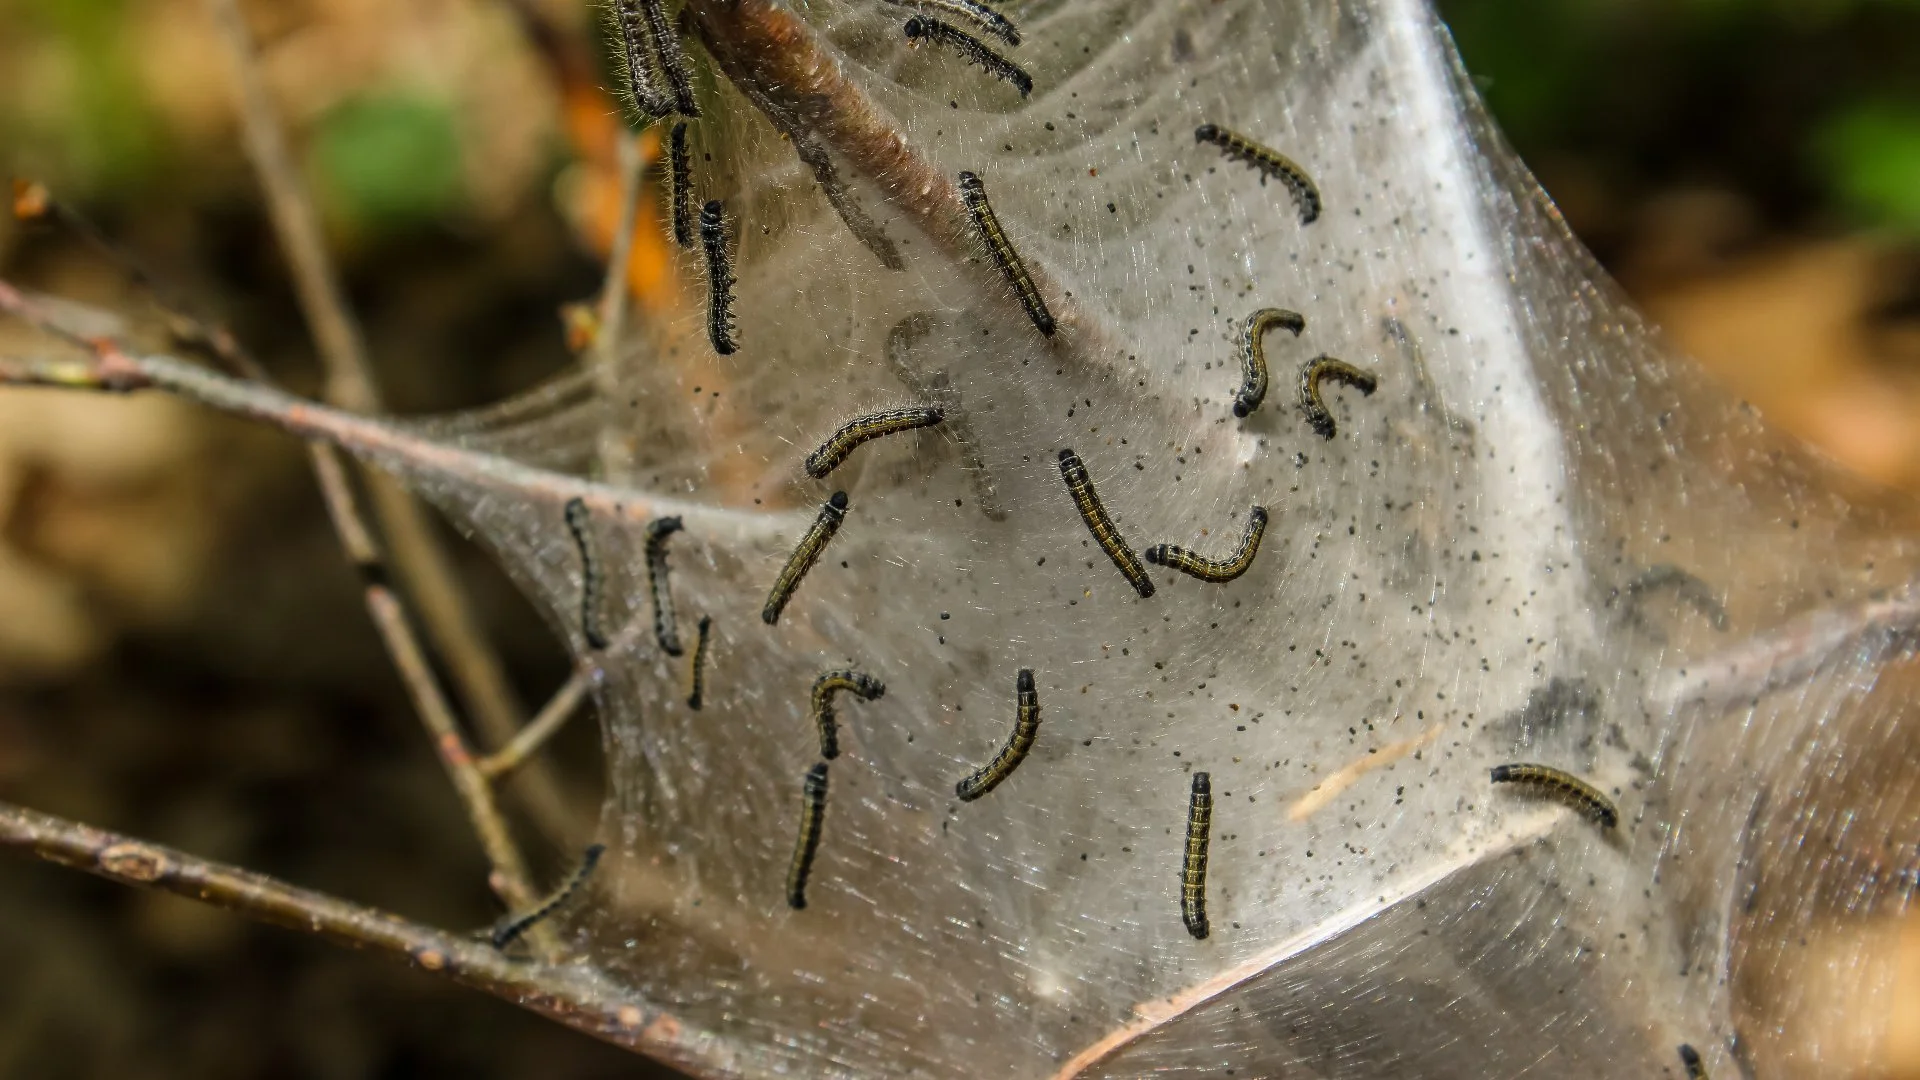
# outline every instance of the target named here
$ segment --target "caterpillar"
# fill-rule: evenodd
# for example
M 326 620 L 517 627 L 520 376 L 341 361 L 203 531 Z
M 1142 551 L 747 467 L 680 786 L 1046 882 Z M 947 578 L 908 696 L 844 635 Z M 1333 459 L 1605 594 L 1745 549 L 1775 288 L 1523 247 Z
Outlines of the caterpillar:
M 644 548 L 657 642 L 664 653 L 674 657 L 682 656 L 683 648 L 677 634 L 677 624 L 670 585 L 666 546 L 669 537 L 683 528 L 682 519 L 677 516 L 652 519 L 646 526 Z
M 704 696 L 704 674 L 710 641 L 711 617 L 703 615 L 698 623 L 696 643 L 691 665 L 691 688 L 687 703 L 690 709 L 698 711 L 702 708 Z
M 1708 1075 L 1701 1058 L 1697 1051 L 1689 1044 L 1681 1044 L 1678 1048 L 1678 1053 L 1683 1065 L 1688 1080 L 1707 1080 Z
M 1229 130 L 1207 122 L 1194 129 L 1196 143 L 1212 143 L 1219 147 L 1230 160 L 1242 161 L 1258 171 L 1263 185 L 1269 177 L 1280 180 L 1288 189 L 1298 209 L 1302 226 L 1313 223 L 1321 213 L 1322 203 L 1319 191 L 1304 169 L 1280 153 Z
M 1326 379 L 1332 379 L 1357 389 L 1365 396 L 1370 396 L 1377 388 L 1377 378 L 1363 370 L 1334 358 L 1322 355 L 1307 363 L 1302 369 L 1300 376 L 1300 408 L 1309 425 L 1324 439 L 1331 440 L 1336 436 L 1336 426 L 1332 413 L 1325 407 L 1319 385 Z
M 687 123 L 683 120 L 674 124 L 669 135 L 669 165 L 668 170 L 670 218 L 673 237 L 677 245 L 688 249 L 693 245 L 691 214 L 691 175 L 690 159 L 687 143 Z
M 787 902 L 792 909 L 801 910 L 807 907 L 805 890 L 821 838 L 828 787 L 828 764 L 824 761 L 814 764 L 805 776 L 800 827 L 787 878 Z
M 1148 562 L 1174 569 L 1206 582 L 1222 583 L 1234 580 L 1249 568 L 1256 554 L 1269 518 L 1267 510 L 1257 505 L 1251 508 L 1247 529 L 1235 554 L 1226 560 L 1207 559 L 1183 548 L 1168 544 L 1158 544 L 1146 549 L 1145 557 Z
M 1032 322 L 1044 336 L 1051 337 L 1055 330 L 1055 322 L 1020 258 L 1007 238 L 989 203 L 980 178 L 969 170 L 959 173 L 960 193 L 975 226 L 998 268 L 1014 290 Z
M 969 63 L 977 64 L 993 75 L 1013 85 L 1024 99 L 1030 95 L 1033 83 L 1027 72 L 990 49 L 976 38 L 941 20 L 926 16 L 913 16 L 904 23 L 904 34 L 914 47 L 924 41 L 933 41 L 957 50 Z
M 1234 398 L 1232 412 L 1235 417 L 1244 418 L 1260 406 L 1267 392 L 1269 381 L 1269 373 L 1264 351 L 1264 336 L 1271 328 L 1289 329 L 1297 338 L 1305 329 L 1305 319 L 1297 313 L 1280 309 L 1266 308 L 1254 312 L 1245 322 L 1240 346 L 1243 370 L 1243 381 Z
M 616 33 L 614 39 L 619 61 L 619 75 L 625 99 L 641 123 L 645 124 L 674 112 L 675 106 L 668 89 L 662 86 L 663 78 L 652 59 L 650 17 L 641 12 L 648 0 L 618 0 L 607 8 L 609 21 L 613 23 Z M 656 6 L 659 0 L 650 0 Z
M 1155 587 L 1145 568 L 1118 532 L 1095 491 L 1082 461 L 1071 449 L 1063 449 L 1059 455 L 1059 468 L 1083 520 L 1094 539 L 1142 598 L 1152 597 Z
M 585 849 L 581 865 L 560 888 L 543 900 L 533 909 L 523 914 L 505 916 L 490 929 L 489 936 L 493 948 L 504 949 L 528 930 L 567 903 L 593 872 L 605 849 L 603 844 L 595 843 Z
M 885 0 L 897 6 L 919 8 L 943 13 L 970 21 L 985 31 L 999 38 L 1011 47 L 1019 46 L 1022 40 L 1020 32 L 1014 24 L 998 11 L 977 0 Z
M 1032 670 L 1020 669 L 1016 679 L 1017 701 L 1015 726 L 1007 742 L 991 761 L 956 784 L 956 794 L 961 801 L 974 801 L 989 793 L 1009 776 L 1021 762 L 1031 748 L 1037 735 L 1040 713 Z
M 1181 916 L 1186 929 L 1196 939 L 1207 939 L 1210 930 L 1206 909 L 1206 878 L 1209 854 L 1212 801 L 1209 772 L 1195 772 L 1192 777 L 1186 832 L 1186 844 L 1181 876 Z
M 811 692 L 811 709 L 818 732 L 821 758 L 833 761 L 839 754 L 836 717 L 832 702 L 836 692 L 847 691 L 864 701 L 871 701 L 885 695 L 885 684 L 874 677 L 853 670 L 834 670 L 823 673 L 814 683 Z
M 1557 768 L 1538 764 L 1521 763 L 1496 766 L 1491 771 L 1492 783 L 1512 783 L 1536 790 L 1542 794 L 1556 798 L 1580 811 L 1601 826 L 1610 829 L 1618 826 L 1617 808 L 1603 793 L 1585 781 Z
M 816 479 L 823 479 L 842 463 L 857 447 L 868 441 L 897 433 L 940 424 L 944 418 L 943 410 L 937 407 L 914 406 L 877 412 L 855 417 L 844 424 L 806 458 L 804 468 L 808 475 Z
M 654 54 L 671 93 L 675 109 L 680 115 L 690 118 L 698 118 L 700 114 L 692 92 L 687 60 L 676 31 L 667 20 L 663 7 L 663 0 L 640 0 L 654 48 Z
M 580 614 L 582 633 L 589 647 L 597 650 L 606 648 L 608 642 L 599 626 L 598 615 L 600 584 L 599 570 L 593 552 L 588 531 L 590 512 L 582 498 L 574 497 L 564 505 L 564 518 L 579 550 L 582 568 L 581 610 Z
M 802 579 L 818 559 L 842 523 L 848 506 L 848 500 L 845 491 L 838 491 L 831 496 L 789 557 L 771 590 L 763 610 L 763 622 L 774 625 Z
M 703 205 L 700 222 L 709 280 L 708 331 L 711 344 L 717 355 L 730 355 L 737 349 L 732 308 L 732 287 L 735 283 L 727 243 L 723 204 L 717 200 L 710 200 Z

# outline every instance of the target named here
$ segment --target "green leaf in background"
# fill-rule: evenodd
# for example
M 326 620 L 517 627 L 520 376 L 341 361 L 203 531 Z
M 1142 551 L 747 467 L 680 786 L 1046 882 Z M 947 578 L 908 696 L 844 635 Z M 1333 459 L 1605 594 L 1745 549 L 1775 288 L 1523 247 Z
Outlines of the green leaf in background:
M 402 227 L 441 218 L 457 208 L 463 199 L 460 145 L 453 114 L 446 104 L 410 95 L 360 97 L 335 108 L 322 119 L 314 138 L 312 164 L 330 209 L 353 225 L 378 229 Z
M 1816 156 L 1837 201 L 1870 223 L 1920 234 L 1920 106 L 1878 102 L 1850 106 L 1826 123 L 1814 141 Z

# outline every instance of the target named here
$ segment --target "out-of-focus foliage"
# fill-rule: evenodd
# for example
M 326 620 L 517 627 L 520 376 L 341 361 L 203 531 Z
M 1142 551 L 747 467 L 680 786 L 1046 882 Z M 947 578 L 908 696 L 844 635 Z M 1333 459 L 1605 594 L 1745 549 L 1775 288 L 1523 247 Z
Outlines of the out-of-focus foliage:
M 1818 148 L 1840 196 L 1849 207 L 1868 219 L 1920 233 L 1920 106 L 1906 107 L 1863 102 L 1842 112 L 1823 130 Z
M 436 218 L 451 212 L 463 196 L 458 135 L 450 108 L 441 103 L 405 96 L 357 98 L 330 111 L 319 124 L 312 151 L 314 169 L 321 181 L 320 189 L 336 211 L 346 215 L 355 225 L 396 227 Z

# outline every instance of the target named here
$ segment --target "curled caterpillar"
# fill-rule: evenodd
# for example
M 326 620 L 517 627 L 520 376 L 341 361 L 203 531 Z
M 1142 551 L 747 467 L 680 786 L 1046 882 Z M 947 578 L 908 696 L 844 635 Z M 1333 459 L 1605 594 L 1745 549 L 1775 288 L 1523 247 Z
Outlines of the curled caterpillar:
M 849 692 L 864 701 L 871 701 L 885 695 L 885 684 L 873 677 L 853 670 L 834 670 L 823 673 L 813 684 L 810 697 L 812 713 L 818 732 L 821 757 L 828 760 L 836 759 L 839 753 L 836 717 L 833 704 L 833 696 L 840 691 Z
M 671 591 L 666 548 L 667 539 L 682 529 L 682 519 L 677 516 L 652 519 L 646 526 L 644 548 L 657 642 L 664 653 L 676 657 L 682 655 L 683 648 L 677 634 L 677 624 Z
M 1037 736 L 1040 709 L 1031 669 L 1020 669 L 1016 681 L 1017 695 L 1016 722 L 1007 742 L 991 761 L 957 783 L 956 794 L 961 801 L 977 800 L 991 791 L 1007 778 L 1026 756 Z
M 1235 554 L 1224 560 L 1208 559 L 1186 549 L 1168 544 L 1158 544 L 1146 549 L 1145 557 L 1148 562 L 1174 569 L 1206 582 L 1221 583 L 1234 580 L 1249 568 L 1256 554 L 1269 518 L 1266 508 L 1256 505 L 1251 508 L 1247 529 Z
M 1323 402 L 1320 385 L 1323 380 L 1331 379 L 1357 389 L 1365 396 L 1370 396 L 1377 387 L 1377 378 L 1361 369 L 1329 356 L 1321 356 L 1307 363 L 1302 369 L 1300 377 L 1300 409 L 1312 429 L 1324 439 L 1330 440 L 1335 437 L 1337 430 L 1334 418 Z
M 1195 129 L 1196 142 L 1211 143 L 1219 147 L 1230 160 L 1241 161 L 1260 172 L 1262 185 L 1270 177 L 1277 179 L 1287 187 L 1298 208 L 1302 225 L 1311 224 L 1319 217 L 1322 207 L 1320 193 L 1308 174 L 1296 163 L 1275 151 L 1227 129 L 1210 123 L 1201 125 Z
M 1155 586 L 1138 558 L 1120 535 L 1100 500 L 1081 459 L 1069 448 L 1059 453 L 1059 467 L 1082 519 L 1096 542 L 1142 598 L 1151 597 L 1155 591 Z
M 895 5 L 939 12 L 970 21 L 985 31 L 999 38 L 1011 47 L 1020 46 L 1022 38 L 1016 26 L 1002 14 L 978 0 L 885 0 Z
M 599 569 L 594 557 L 589 534 L 590 513 L 583 499 L 576 497 L 569 500 L 564 507 L 564 518 L 578 548 L 582 566 L 581 610 L 580 614 L 582 635 L 592 649 L 605 649 L 608 643 L 599 626 L 598 615 L 600 584 Z
M 993 75 L 1013 85 L 1024 98 L 1030 95 L 1033 83 L 1027 72 L 990 49 L 976 38 L 941 20 L 925 16 L 914 16 L 904 23 L 904 32 L 910 43 L 916 46 L 923 41 L 931 41 L 948 46 L 958 52 L 970 63 L 977 64 Z
M 804 467 L 809 476 L 819 480 L 826 477 L 861 444 L 884 436 L 939 424 L 945 418 L 941 408 L 916 406 L 877 412 L 856 417 L 841 426 L 807 457 Z
M 795 911 L 807 908 L 805 890 L 821 837 L 828 787 L 828 764 L 823 761 L 811 767 L 804 779 L 800 827 L 787 879 L 787 902 Z
M 668 193 L 672 234 L 677 245 L 683 248 L 692 247 L 691 174 L 690 157 L 687 142 L 687 123 L 683 120 L 674 124 L 669 135 Z
M 735 282 L 728 250 L 723 204 L 716 199 L 704 203 L 700 218 L 701 232 L 708 273 L 709 289 L 708 312 L 708 331 L 711 345 L 718 355 L 729 355 L 737 350 L 732 307 L 732 288 Z
M 1697 1051 L 1690 1044 L 1681 1044 L 1678 1048 L 1678 1053 L 1684 1067 L 1687 1080 L 1707 1080 L 1708 1075 L 1701 1058 Z
M 1268 390 L 1269 372 L 1264 350 L 1264 336 L 1270 330 L 1276 328 L 1290 330 L 1297 338 L 1305 329 L 1305 319 L 1297 313 L 1280 309 L 1266 308 L 1255 312 L 1246 319 L 1240 344 L 1243 372 L 1243 381 L 1234 398 L 1232 410 L 1234 416 L 1244 418 L 1260 406 Z
M 711 624 L 711 616 L 702 616 L 698 623 L 696 643 L 691 664 L 691 688 L 687 702 L 690 709 L 698 711 L 703 707 L 705 667 L 709 649 Z
M 1195 939 L 1206 939 L 1210 931 L 1206 908 L 1206 879 L 1209 855 L 1212 802 L 1209 772 L 1195 772 L 1192 777 L 1186 832 L 1186 844 L 1181 876 L 1181 916 L 1186 929 Z
M 1611 800 L 1589 783 L 1560 769 L 1538 764 L 1521 763 L 1496 766 L 1491 771 L 1491 782 L 1516 784 L 1557 799 L 1575 808 L 1604 828 L 1612 829 L 1618 825 L 1618 812 Z
M 774 625 L 802 579 L 817 561 L 843 521 L 848 505 L 847 493 L 840 491 L 832 495 L 793 551 L 771 590 L 763 610 L 763 622 Z
M 979 176 L 969 171 L 959 173 L 960 193 L 977 230 L 997 267 L 1014 290 L 1030 319 L 1043 335 L 1051 337 L 1055 330 L 1055 322 L 1017 252 L 1012 246 L 992 209 Z
M 605 849 L 603 845 L 596 843 L 586 848 L 581 865 L 560 888 L 543 900 L 533 909 L 523 914 L 506 916 L 494 925 L 489 934 L 490 943 L 497 949 L 503 949 L 568 902 L 594 871 Z

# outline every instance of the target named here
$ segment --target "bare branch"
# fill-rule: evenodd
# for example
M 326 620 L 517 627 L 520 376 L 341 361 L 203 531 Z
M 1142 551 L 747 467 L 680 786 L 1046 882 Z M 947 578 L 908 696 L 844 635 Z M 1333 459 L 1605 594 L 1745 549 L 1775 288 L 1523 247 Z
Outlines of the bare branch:
M 245 141 L 291 270 L 299 299 L 313 333 L 326 377 L 324 399 L 354 412 L 377 413 L 384 408 L 362 336 L 352 316 L 325 245 L 315 205 L 294 162 L 264 79 L 253 40 L 235 0 L 206 0 L 232 64 Z M 385 477 L 368 477 L 369 492 L 397 564 L 432 638 L 480 732 L 493 744 L 505 743 L 515 733 L 523 713 L 497 654 L 485 640 L 446 553 L 420 504 Z M 564 838 L 573 820 L 550 775 L 530 774 L 529 806 L 548 833 Z
M 575 715 L 594 680 L 594 670 L 578 666 L 538 714 L 504 747 L 478 762 L 478 769 L 483 776 L 496 781 L 510 774 L 528 760 Z
M 235 867 L 200 859 L 177 850 L 0 802 L 0 846 L 134 887 L 167 892 L 228 910 L 258 921 L 318 936 L 334 943 L 403 957 L 417 968 L 524 1007 L 599 1038 L 667 1060 L 689 1060 L 688 1033 L 674 1017 L 625 996 L 581 965 L 545 963 L 512 958 L 476 938 L 453 934 Z

